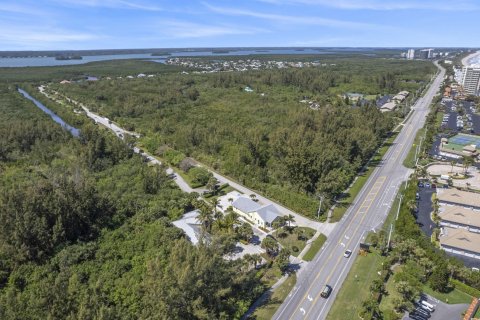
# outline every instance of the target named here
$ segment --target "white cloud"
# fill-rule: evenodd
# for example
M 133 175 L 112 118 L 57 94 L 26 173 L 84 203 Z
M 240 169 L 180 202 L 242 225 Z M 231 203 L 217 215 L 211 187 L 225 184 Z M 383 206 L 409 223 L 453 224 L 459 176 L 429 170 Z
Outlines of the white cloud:
M 430 0 L 417 1 L 385 0 L 314 0 L 260 0 L 258 1 L 276 4 L 297 4 L 318 5 L 340 9 L 353 10 L 376 10 L 380 11 L 399 10 L 424 10 L 459 11 L 478 10 L 480 9 L 480 5 L 472 1 L 464 0 L 451 1 L 439 0 L 434 1 Z
M 213 12 L 226 15 L 239 16 L 245 16 L 262 19 L 273 21 L 278 23 L 287 24 L 314 25 L 344 28 L 353 28 L 370 29 L 378 27 L 378 26 L 372 24 L 325 18 L 308 16 L 309 17 L 301 16 L 295 16 L 265 13 L 241 9 L 220 7 L 214 6 L 207 3 L 202 3 Z
M 47 49 L 60 46 L 64 47 L 67 46 L 71 47 L 76 45 L 80 42 L 84 42 L 101 38 L 100 35 L 78 32 L 56 28 L 40 28 L 37 26 L 23 27 L 18 25 L 14 27 L 0 24 L 0 30 L 9 30 L 0 33 L 0 47 L 4 48 L 7 50 L 21 47 L 30 50 Z
M 174 20 L 162 21 L 160 25 L 162 32 L 166 37 L 171 39 L 180 38 L 196 38 L 211 37 L 228 35 L 253 34 L 263 32 L 267 32 L 267 30 L 258 28 L 243 27 L 228 25 L 215 25 L 203 24 Z
M 135 1 L 117 0 L 54 0 L 58 3 L 65 5 L 69 5 L 89 7 L 100 7 L 109 8 L 126 9 L 130 9 L 150 11 L 162 11 L 162 8 L 158 6 L 144 2 Z

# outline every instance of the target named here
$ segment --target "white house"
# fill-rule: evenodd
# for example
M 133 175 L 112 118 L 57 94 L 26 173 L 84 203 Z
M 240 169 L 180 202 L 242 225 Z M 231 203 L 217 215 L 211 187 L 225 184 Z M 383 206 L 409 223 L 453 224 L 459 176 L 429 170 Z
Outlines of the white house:
M 172 222 L 175 226 L 183 230 L 190 240 L 194 245 L 198 244 L 199 240 L 201 236 L 202 228 L 201 224 L 197 218 L 199 213 L 198 210 L 194 210 L 185 214 L 181 219 Z
M 276 221 L 279 221 L 282 216 L 279 212 L 277 208 L 272 204 L 266 205 L 262 205 L 244 196 L 242 196 L 235 200 L 232 204 L 233 211 L 237 213 L 258 226 L 264 228 L 271 228 L 273 223 Z

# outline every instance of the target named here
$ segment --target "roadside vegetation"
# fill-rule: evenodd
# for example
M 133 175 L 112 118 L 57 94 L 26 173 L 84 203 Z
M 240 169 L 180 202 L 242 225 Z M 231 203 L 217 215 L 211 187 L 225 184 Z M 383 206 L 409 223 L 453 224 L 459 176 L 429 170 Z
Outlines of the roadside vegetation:
M 320 234 L 314 241 L 313 240 L 310 247 L 303 257 L 302 259 L 306 261 L 312 261 L 313 259 L 320 250 L 327 239 L 327 238 L 324 234 Z
M 278 287 L 274 289 L 272 294 L 256 309 L 252 316 L 247 319 L 264 320 L 268 320 L 272 319 L 275 313 L 288 295 L 293 289 L 296 283 L 296 275 L 293 273 Z
M 174 150 L 178 153 L 168 163 L 175 166 L 186 157 L 191 157 L 216 170 L 306 216 L 315 218 L 317 210 L 317 194 L 325 194 L 323 213 L 349 184 L 393 128 L 395 121 L 394 116 L 380 113 L 372 101 L 360 108 L 353 106 L 341 97 L 342 93 L 355 91 L 373 95 L 409 90 L 414 91 L 422 86 L 433 69 L 430 63 L 363 58 L 331 58 L 331 64 L 327 67 L 204 74 L 167 73 L 161 77 L 145 79 L 115 79 L 64 85 L 52 84 L 52 88 L 64 95 L 84 103 L 92 109 L 119 123 L 127 129 L 139 132 L 144 136 L 139 141 L 147 150 L 163 158 Z M 299 100 L 312 100 L 320 104 L 318 110 L 313 110 Z M 253 92 L 244 92 L 246 86 L 253 88 Z
M 375 169 L 380 163 L 382 161 L 383 157 L 389 149 L 393 143 L 395 139 L 399 132 L 394 132 L 387 138 L 386 138 L 381 147 L 377 151 L 367 164 L 363 171 L 359 172 L 356 178 L 346 193 L 340 195 L 340 199 L 336 202 L 336 206 L 333 210 L 330 220 L 330 222 L 336 222 L 340 221 L 343 216 L 348 209 L 350 205 L 354 200 L 362 189 L 364 185 L 367 181 Z
M 238 238 L 247 241 L 252 234 L 251 227 L 236 223 L 233 215 L 211 220 L 215 213 L 210 205 L 197 200 L 197 194 L 184 194 L 166 174 L 163 167 L 145 165 L 141 157 L 134 155 L 127 144 L 87 121 L 78 126 L 82 133 L 77 140 L 17 92 L 13 85 L 0 84 L 0 319 L 65 319 L 70 318 L 95 319 L 171 318 L 176 319 L 239 319 L 259 296 L 282 276 L 288 266 L 288 253 L 273 247 L 265 258 L 250 256 L 235 260 L 224 259 L 232 254 L 233 245 Z M 185 234 L 170 223 L 186 212 L 198 207 L 206 218 L 204 227 L 212 229 L 211 241 L 195 246 L 188 241 Z
M 348 306 L 346 312 L 355 312 L 364 319 L 400 319 L 405 311 L 412 310 L 413 304 L 423 292 L 447 303 L 469 303 L 480 287 L 480 275 L 470 269 L 465 267 L 462 262 L 454 258 L 447 256 L 445 252 L 437 248 L 425 234 L 420 229 L 415 220 L 414 211 L 415 195 L 417 191 L 417 171 L 409 182 L 406 188 L 402 187 L 399 192 L 403 196 L 400 208 L 398 208 L 399 199 L 396 200 L 382 229 L 368 235 L 367 240 L 371 245 L 371 252 L 365 257 L 361 256 L 357 257 L 356 261 L 339 293 L 329 316 L 332 320 L 339 315 L 344 306 Z M 356 297 L 350 296 L 350 292 L 355 285 L 359 278 L 363 281 L 361 288 L 354 289 L 361 293 Z M 390 250 L 387 245 L 391 225 L 393 225 Z M 373 274 L 372 278 L 368 279 L 369 272 Z M 366 263 L 368 256 L 372 262 Z M 399 215 L 396 221 L 397 209 Z M 363 261 L 367 264 L 362 266 Z

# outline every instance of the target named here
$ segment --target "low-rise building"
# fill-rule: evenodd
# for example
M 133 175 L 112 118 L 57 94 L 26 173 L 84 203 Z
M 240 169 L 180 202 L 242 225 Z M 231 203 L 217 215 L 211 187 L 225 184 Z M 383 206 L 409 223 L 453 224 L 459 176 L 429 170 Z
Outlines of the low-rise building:
M 273 223 L 280 220 L 282 216 L 279 212 L 277 208 L 272 204 L 264 205 L 263 206 L 256 202 L 251 199 L 244 196 L 241 196 L 234 200 L 232 204 L 233 211 L 237 213 L 258 226 L 264 228 L 272 228 Z
M 194 210 L 185 214 L 181 219 L 172 222 L 172 224 L 179 228 L 183 230 L 188 237 L 191 242 L 195 245 L 199 243 L 201 237 L 202 231 L 202 226 L 197 218 L 199 214 L 198 210 Z
M 480 194 L 472 192 L 463 191 L 452 188 L 447 189 L 437 189 L 437 197 L 439 204 L 451 205 L 455 205 L 475 209 L 480 209 Z
M 397 106 L 397 105 L 394 101 L 390 101 L 381 106 L 380 109 L 381 112 L 389 112 L 394 111 Z
M 441 219 L 440 224 L 442 226 L 453 228 L 461 228 L 471 232 L 480 233 L 480 210 L 467 208 L 461 206 L 453 205 L 441 205 L 438 214 Z
M 480 259 L 480 234 L 476 233 L 470 232 L 462 228 L 456 228 L 443 227 L 442 230 L 440 238 L 439 236 L 440 245 L 446 252 L 450 252 L 456 254 L 462 255 L 473 258 Z

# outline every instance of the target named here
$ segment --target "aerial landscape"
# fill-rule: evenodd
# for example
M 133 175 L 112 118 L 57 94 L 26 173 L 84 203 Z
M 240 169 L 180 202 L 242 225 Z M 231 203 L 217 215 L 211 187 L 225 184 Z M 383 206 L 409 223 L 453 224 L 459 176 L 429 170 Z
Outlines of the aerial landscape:
M 480 5 L 477 1 L 309 0 L 184 1 L 148 0 L 8 0 L 0 4 L 0 234 L 0 319 L 144 319 L 341 320 L 345 319 L 430 320 L 480 319 L 480 44 L 478 40 Z

